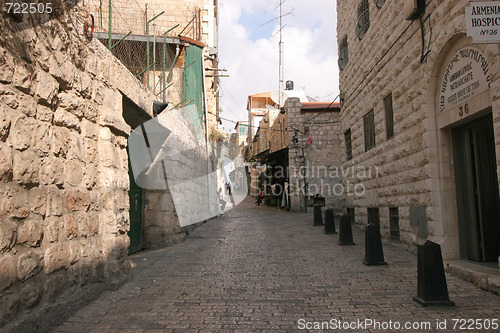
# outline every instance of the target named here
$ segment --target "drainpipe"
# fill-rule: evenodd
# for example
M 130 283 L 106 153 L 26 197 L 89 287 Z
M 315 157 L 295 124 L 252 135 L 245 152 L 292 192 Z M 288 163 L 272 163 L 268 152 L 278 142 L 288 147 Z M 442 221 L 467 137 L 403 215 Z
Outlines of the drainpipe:
M 109 0 L 108 5 L 108 44 L 108 49 L 111 49 L 112 43 L 112 13 L 111 0 Z
M 209 138 L 209 131 L 207 99 L 206 87 L 206 83 L 205 79 L 206 77 L 203 51 L 201 55 L 202 75 L 202 80 L 204 100 L 205 125 L 206 132 L 205 135 L 206 144 L 207 164 L 207 184 L 209 209 L 212 213 L 211 194 L 211 184 L 210 180 L 211 170 L 210 162 L 211 158 L 210 159 Z

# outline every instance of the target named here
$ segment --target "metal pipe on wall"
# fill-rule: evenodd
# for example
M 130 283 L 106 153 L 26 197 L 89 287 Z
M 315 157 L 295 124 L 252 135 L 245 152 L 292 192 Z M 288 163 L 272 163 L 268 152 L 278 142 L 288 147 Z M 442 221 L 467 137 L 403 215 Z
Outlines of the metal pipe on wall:
M 205 137 L 206 143 L 207 165 L 207 189 L 208 203 L 210 212 L 212 212 L 211 188 L 211 184 L 210 180 L 211 170 L 210 164 L 211 160 L 210 156 L 209 139 L 208 106 L 207 108 L 208 100 L 207 102 L 206 84 L 205 80 L 206 76 L 204 62 L 204 56 L 202 51 L 201 55 L 202 75 L 203 94 L 204 100 L 205 126 Z

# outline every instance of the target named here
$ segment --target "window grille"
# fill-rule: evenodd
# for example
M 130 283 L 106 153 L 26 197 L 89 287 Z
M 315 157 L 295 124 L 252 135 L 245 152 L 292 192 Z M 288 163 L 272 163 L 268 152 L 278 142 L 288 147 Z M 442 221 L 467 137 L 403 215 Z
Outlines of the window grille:
M 356 28 L 356 34 L 360 40 L 362 39 L 368 30 L 370 26 L 369 9 L 369 1 L 367 0 L 363 0 L 359 3 L 358 8 L 358 22 Z
M 346 152 L 346 156 L 348 161 L 352 159 L 352 148 L 351 133 L 351 129 L 348 129 L 344 134 L 345 138 Z
M 348 47 L 347 34 L 341 41 L 339 47 L 339 56 L 338 63 L 340 70 L 342 70 L 347 66 L 349 59 Z

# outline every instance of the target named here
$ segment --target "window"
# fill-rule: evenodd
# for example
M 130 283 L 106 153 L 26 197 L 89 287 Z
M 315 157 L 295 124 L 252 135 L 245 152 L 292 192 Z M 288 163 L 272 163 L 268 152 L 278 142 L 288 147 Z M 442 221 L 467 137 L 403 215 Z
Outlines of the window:
M 383 8 L 381 7 L 385 4 L 385 0 L 374 0 L 375 4 L 376 4 L 377 8 Z
M 346 152 L 346 156 L 348 161 L 352 159 L 352 148 L 351 133 L 351 129 L 348 129 L 344 134 L 345 138 Z
M 244 135 L 248 135 L 248 126 L 246 125 L 240 125 L 239 134 L 243 136 Z
M 391 207 L 389 208 L 390 228 L 390 239 L 392 240 L 399 241 L 400 239 L 399 218 L 399 212 L 397 207 Z
M 368 220 L 368 224 L 374 224 L 378 226 L 380 226 L 379 209 L 380 208 L 367 208 Z
M 360 40 L 362 39 L 368 30 L 370 26 L 369 9 L 369 1 L 367 0 L 363 0 L 359 3 L 358 8 L 358 22 L 356 28 L 356 34 Z
M 393 109 L 392 94 L 390 94 L 385 98 L 384 99 L 385 119 L 386 123 L 386 127 L 387 139 L 393 138 L 394 134 L 394 126 Z
M 374 116 L 374 112 L 372 109 L 371 111 L 367 113 L 364 117 L 364 128 L 365 148 L 365 152 L 369 150 L 375 146 L 375 129 Z
M 348 46 L 347 35 L 341 40 L 339 47 L 339 56 L 338 63 L 340 70 L 343 70 L 347 65 L 349 58 L 348 50 Z
M 350 208 L 345 209 L 347 210 L 347 215 L 349 215 L 351 219 L 351 223 L 354 224 L 355 222 L 355 208 L 352 207 Z

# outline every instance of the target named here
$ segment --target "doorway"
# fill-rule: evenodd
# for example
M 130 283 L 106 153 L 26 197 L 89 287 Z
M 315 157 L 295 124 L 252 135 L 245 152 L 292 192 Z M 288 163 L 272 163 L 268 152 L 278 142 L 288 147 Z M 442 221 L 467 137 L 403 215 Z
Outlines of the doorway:
M 143 189 L 137 185 L 133 176 L 132 169 L 129 158 L 129 177 L 130 181 L 129 198 L 129 205 L 130 230 L 128 231 L 128 235 L 130 239 L 129 254 L 135 253 L 141 251 L 143 247 Z
M 460 246 L 460 253 L 462 258 L 477 261 L 491 261 L 496 260 L 500 254 L 500 242 L 498 238 L 500 234 L 500 205 L 495 148 L 495 139 L 491 111 L 489 114 L 452 130 L 455 179 Z

